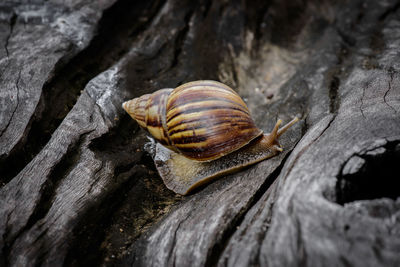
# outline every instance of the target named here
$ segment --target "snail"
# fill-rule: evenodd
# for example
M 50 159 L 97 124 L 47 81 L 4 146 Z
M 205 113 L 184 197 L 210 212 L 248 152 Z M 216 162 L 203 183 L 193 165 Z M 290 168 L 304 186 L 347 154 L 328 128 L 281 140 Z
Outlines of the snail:
M 282 121 L 278 120 L 271 133 L 265 134 L 255 124 L 246 105 L 240 96 L 228 86 L 220 82 L 208 80 L 200 80 L 181 85 L 174 89 L 170 88 L 159 90 L 151 94 L 146 94 L 123 103 L 123 109 L 161 145 L 157 144 L 154 159 L 157 170 L 167 187 L 176 193 L 186 195 L 196 188 L 216 178 L 239 170 L 245 167 L 274 156 L 283 150 L 278 141 L 279 137 L 298 121 L 297 117 L 284 126 L 280 128 Z

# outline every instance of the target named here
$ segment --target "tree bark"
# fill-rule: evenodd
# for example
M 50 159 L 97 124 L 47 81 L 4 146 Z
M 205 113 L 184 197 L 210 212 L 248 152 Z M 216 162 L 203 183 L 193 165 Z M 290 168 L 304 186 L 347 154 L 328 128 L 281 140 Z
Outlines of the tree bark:
M 145 1 L 113 0 L 37 1 L 33 3 L 21 0 L 0 3 L 0 119 L 0 266 L 114 265 L 139 266 L 394 266 L 400 265 L 400 190 L 397 185 L 400 156 L 400 2 L 392 1 L 196 1 Z M 151 157 L 144 148 L 148 142 L 146 134 L 120 107 L 123 101 L 163 88 L 173 88 L 183 83 L 201 79 L 219 80 L 234 88 L 245 100 L 258 127 L 266 132 L 270 131 L 279 117 L 285 122 L 297 115 L 302 119 L 280 139 L 285 151 L 275 157 L 220 179 L 183 198 L 167 189 L 159 177 Z

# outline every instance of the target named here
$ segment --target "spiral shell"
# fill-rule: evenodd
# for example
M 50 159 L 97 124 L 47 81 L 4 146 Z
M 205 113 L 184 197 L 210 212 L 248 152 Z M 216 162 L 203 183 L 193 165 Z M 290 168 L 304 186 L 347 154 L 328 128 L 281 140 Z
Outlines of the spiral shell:
M 258 129 L 251 117 L 247 106 L 237 93 L 229 87 L 216 81 L 203 80 L 184 84 L 174 89 L 162 89 L 151 94 L 144 95 L 124 103 L 123 108 L 160 143 L 173 150 L 180 153 L 188 158 L 200 161 L 208 161 L 217 159 L 241 148 L 257 137 L 263 134 L 262 130 Z
M 166 122 L 166 108 L 168 97 L 173 90 L 174 89 L 169 88 L 167 89 L 162 89 L 157 91 L 152 94 L 146 94 L 142 96 L 123 103 L 123 107 L 133 119 L 135 119 L 141 127 L 147 130 L 155 139 L 168 148 L 173 149 L 170 142 L 167 131 Z

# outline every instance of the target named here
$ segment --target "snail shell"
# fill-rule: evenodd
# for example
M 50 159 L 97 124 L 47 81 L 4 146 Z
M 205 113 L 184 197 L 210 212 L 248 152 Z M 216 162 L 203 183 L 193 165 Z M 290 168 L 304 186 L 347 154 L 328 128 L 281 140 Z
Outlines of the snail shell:
M 204 161 L 214 160 L 239 149 L 263 133 L 255 124 L 250 115 L 248 108 L 238 94 L 229 87 L 221 83 L 213 81 L 197 81 L 184 84 L 174 89 L 162 89 L 150 95 L 145 95 L 124 103 L 124 109 L 144 128 L 158 141 L 169 148 L 193 160 Z
M 176 88 L 161 89 L 151 94 L 147 94 L 123 103 L 123 107 L 131 117 L 137 121 L 140 126 L 148 131 L 154 139 L 167 148 L 158 147 L 158 155 L 164 155 L 160 157 L 154 157 L 160 175 L 168 187 L 179 194 L 186 194 L 198 186 L 214 178 L 236 170 L 273 156 L 282 150 L 278 142 L 278 137 L 297 121 L 297 118 L 279 130 L 281 121 L 279 120 L 270 135 L 263 135 L 263 131 L 257 128 L 246 105 L 239 95 L 231 88 L 219 82 L 206 80 L 188 82 Z

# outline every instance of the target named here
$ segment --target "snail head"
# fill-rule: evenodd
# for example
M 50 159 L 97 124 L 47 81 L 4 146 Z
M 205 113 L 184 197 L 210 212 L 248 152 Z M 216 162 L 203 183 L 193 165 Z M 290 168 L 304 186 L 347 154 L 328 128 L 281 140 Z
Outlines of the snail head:
M 282 123 L 281 119 L 278 120 L 275 125 L 273 130 L 269 134 L 265 135 L 265 139 L 266 137 L 268 144 L 269 142 L 270 149 L 280 152 L 284 151 L 283 150 L 283 149 L 279 142 L 279 137 L 283 134 L 294 124 L 299 120 L 296 116 L 294 119 L 285 125 L 283 127 L 279 128 Z

